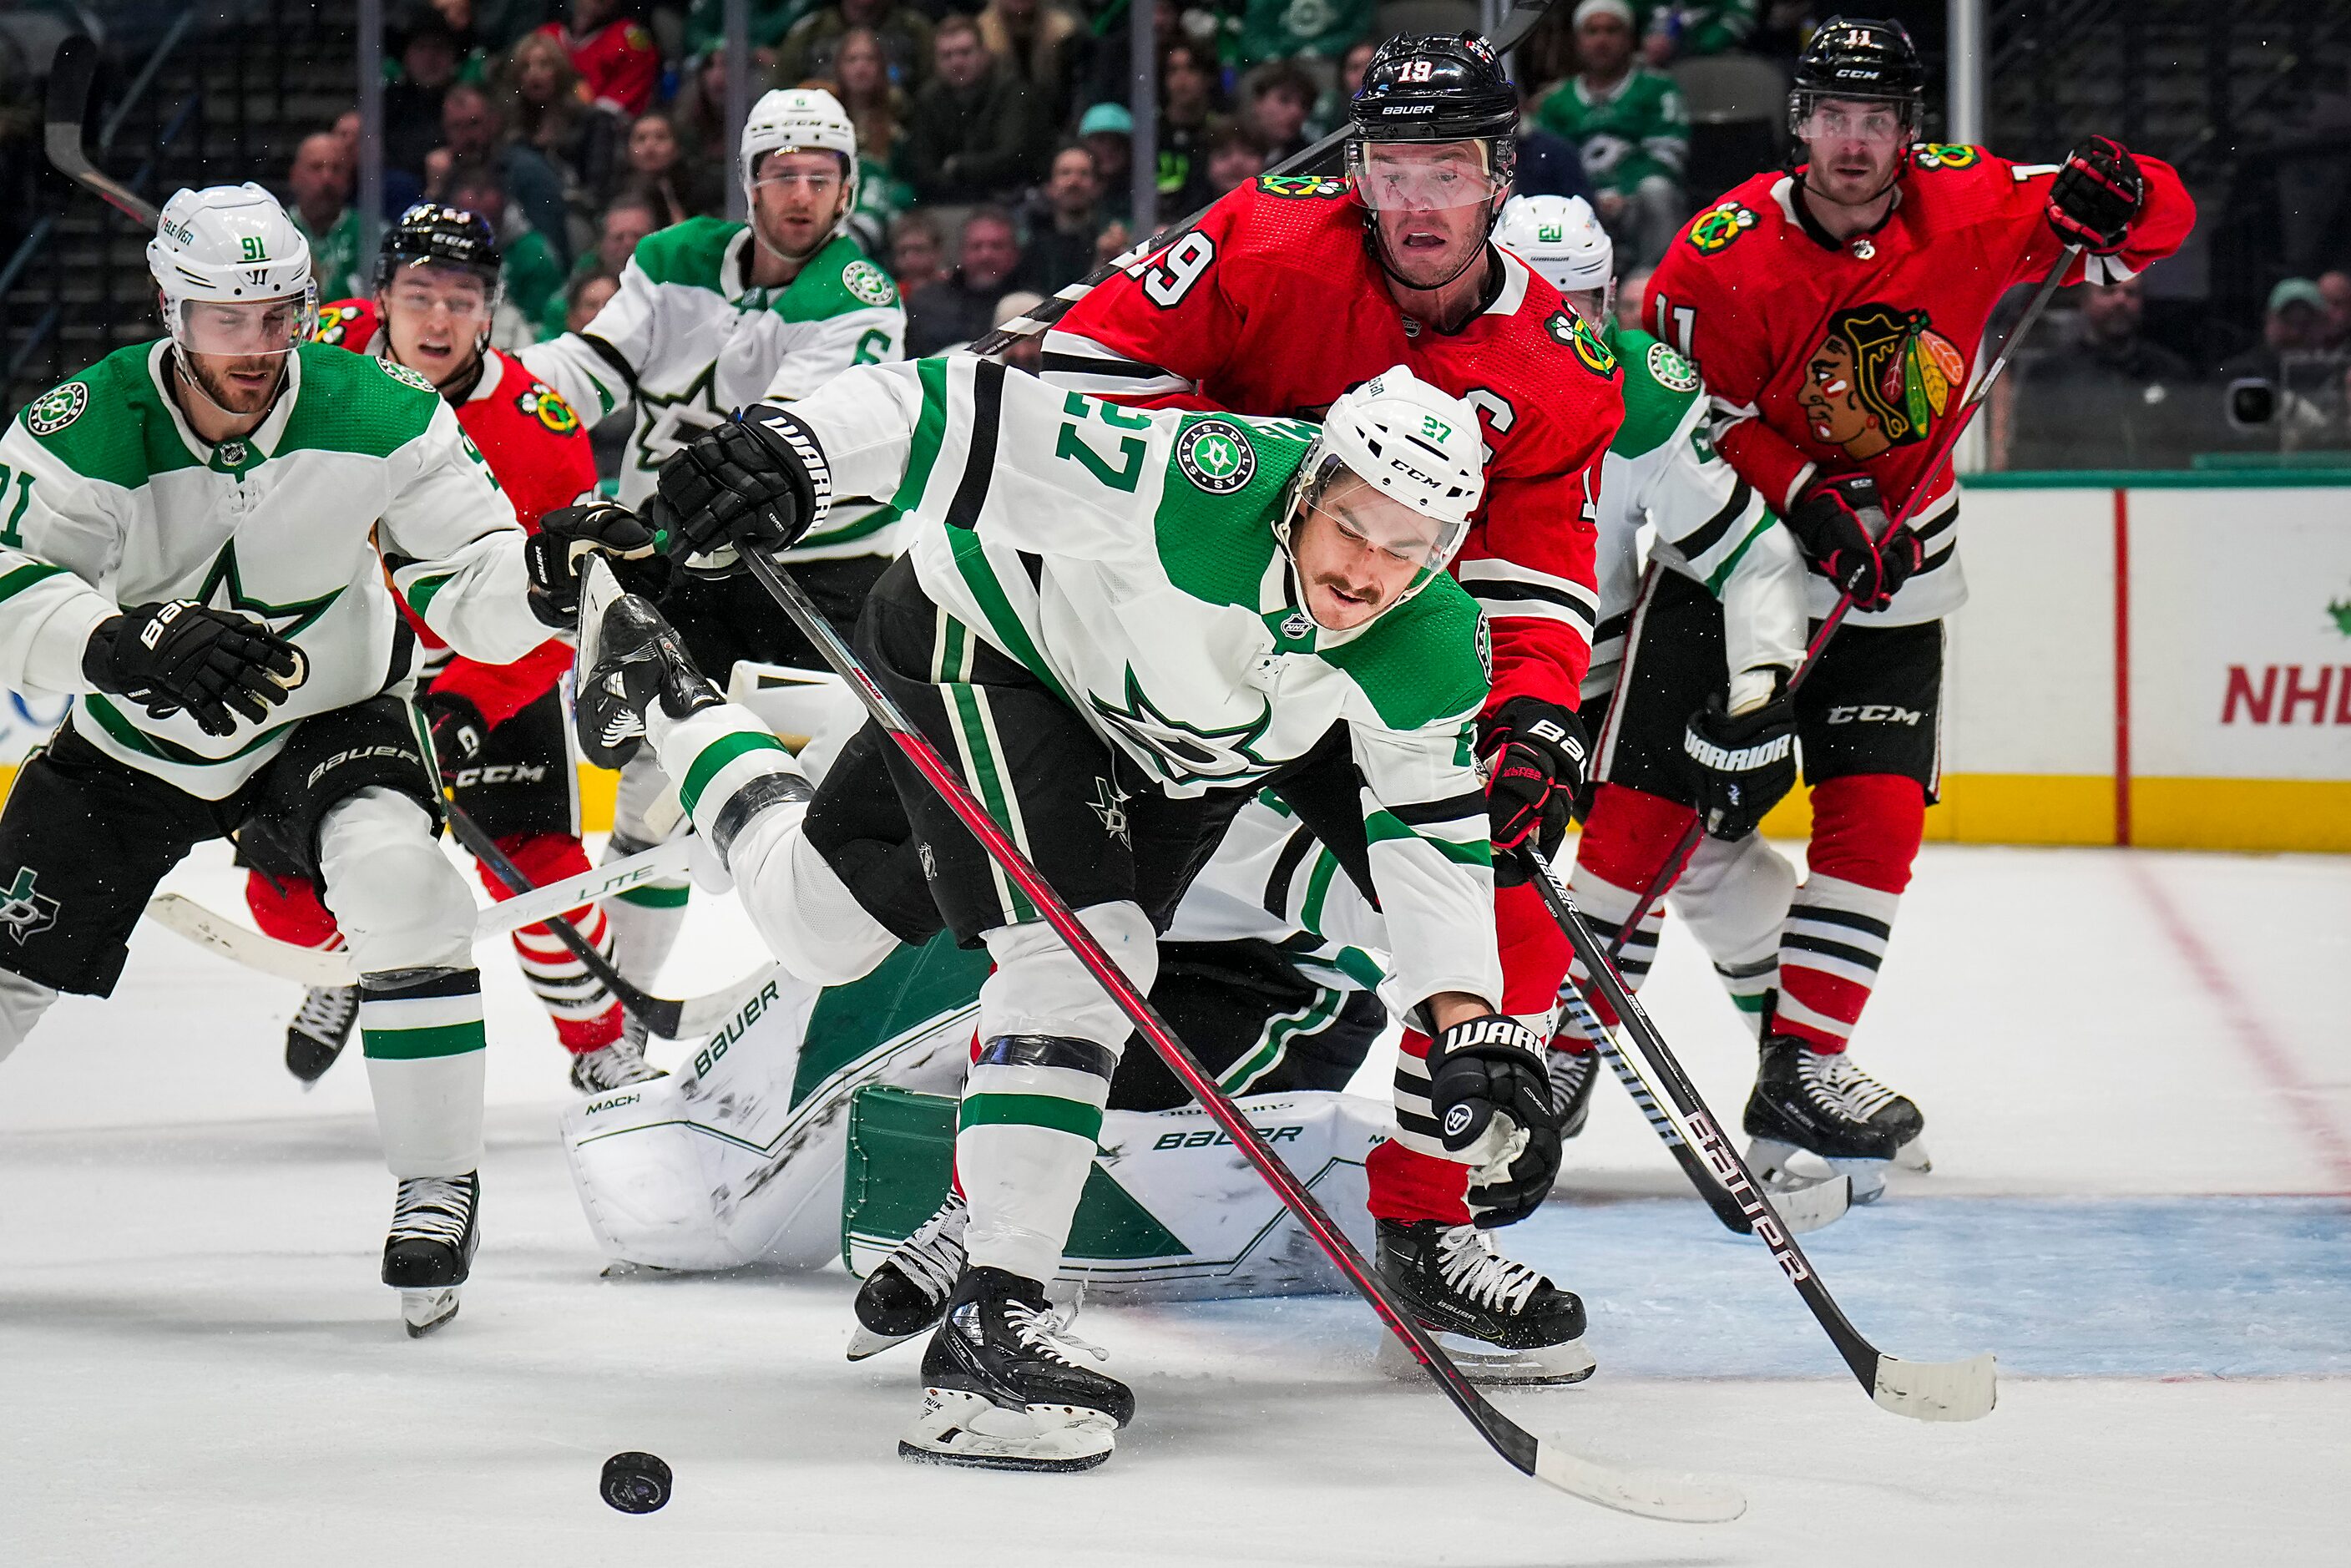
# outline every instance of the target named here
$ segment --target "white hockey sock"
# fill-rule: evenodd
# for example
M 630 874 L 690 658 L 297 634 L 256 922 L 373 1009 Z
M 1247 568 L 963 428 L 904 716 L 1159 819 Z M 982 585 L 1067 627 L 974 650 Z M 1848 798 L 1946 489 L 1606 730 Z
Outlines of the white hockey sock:
M 675 944 L 685 915 L 691 882 L 683 875 L 646 883 L 606 900 L 602 905 L 611 926 L 615 967 L 624 977 L 643 988 L 652 988 Z M 643 748 L 622 769 L 615 798 L 613 827 L 603 858 L 606 864 L 665 841 L 675 823 L 653 819 L 674 815 L 674 807 L 663 807 L 669 782 L 649 748 Z
M 477 1169 L 481 1161 L 486 1041 L 479 971 L 471 967 L 362 973 L 359 1025 L 387 1165 L 396 1177 L 453 1177 Z
M 1763 1011 L 1778 984 L 1781 933 L 1798 879 L 1794 866 L 1756 833 L 1731 843 L 1703 836 L 1685 872 L 1667 898 L 1671 909 L 1696 938 L 1750 1030 L 1760 1031 Z
M 0 1061 L 5 1061 L 29 1033 L 58 995 L 55 989 L 5 971 L 0 971 Z

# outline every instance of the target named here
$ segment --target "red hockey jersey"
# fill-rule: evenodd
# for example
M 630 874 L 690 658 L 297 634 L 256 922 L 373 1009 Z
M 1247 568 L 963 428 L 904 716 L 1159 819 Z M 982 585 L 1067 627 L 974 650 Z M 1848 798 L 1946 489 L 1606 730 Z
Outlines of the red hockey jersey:
M 491 475 L 507 492 L 525 531 L 536 531 L 541 516 L 597 488 L 598 476 L 588 434 L 569 404 L 508 356 L 486 349 L 484 372 L 455 412 L 460 424 L 481 452 Z M 432 684 L 435 690 L 453 690 L 473 701 L 493 727 L 543 695 L 570 664 L 569 645 L 552 638 L 519 662 L 497 667 L 455 656 Z M 380 319 L 372 300 L 346 299 L 322 307 L 315 340 L 364 352 L 380 352 Z M 440 640 L 412 614 L 410 622 L 428 646 L 441 647 Z
M 1345 389 L 1397 364 L 1478 409 L 1489 454 L 1485 501 L 1454 570 L 1490 622 L 1494 670 L 1489 708 L 1521 694 L 1575 707 L 1595 622 L 1594 530 L 1602 461 L 1625 413 L 1615 356 L 1521 261 L 1501 251 L 1506 281 L 1492 304 L 1456 333 L 1442 333 L 1403 314 L 1365 245 L 1366 211 L 1343 178 L 1266 176 L 1221 198 L 1189 235 L 1095 289 L 1061 319 L 1044 345 L 1046 379 L 1091 394 L 1148 406 L 1214 407 L 1249 414 L 1316 418 Z
M 1883 612 L 1854 616 L 1857 624 L 1916 624 L 1941 618 L 1963 603 L 1966 590 L 1957 555 L 1957 490 L 1949 471 L 1924 473 L 1938 425 L 1962 404 L 1993 306 L 2011 286 L 2044 277 L 2064 247 L 2044 218 L 2056 165 L 2017 165 L 1973 146 L 1925 144 L 1916 148 L 1888 218 L 1876 230 L 1837 245 L 1798 205 L 1792 175 L 1757 174 L 1697 215 L 1677 235 L 1650 282 L 1646 307 L 1652 329 L 1698 361 L 1715 407 L 1714 442 L 1724 457 L 1776 507 L 1785 508 L 1817 478 L 1866 470 L 1876 481 L 1890 515 L 1923 480 L 1932 486 L 1909 522 L 1924 548 L 1924 565 Z M 2139 154 L 2148 195 L 2125 250 L 2111 257 L 2084 256 L 2072 267 L 2072 281 L 2114 282 L 2177 250 L 2194 223 L 2194 204 L 2169 165 Z M 1824 615 L 1837 593 L 1817 575 L 1812 582 L 1812 612 Z
M 610 22 L 584 37 L 572 35 L 561 22 L 547 23 L 537 31 L 559 42 L 580 76 L 588 98 L 595 103 L 607 105 L 632 120 L 650 109 L 660 83 L 662 65 L 658 45 L 644 23 L 625 17 Z

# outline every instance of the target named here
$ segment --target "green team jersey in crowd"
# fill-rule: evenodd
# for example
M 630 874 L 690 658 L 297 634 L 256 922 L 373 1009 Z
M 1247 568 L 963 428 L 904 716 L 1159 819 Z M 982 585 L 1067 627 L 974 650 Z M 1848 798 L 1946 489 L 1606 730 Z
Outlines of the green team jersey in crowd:
M 1652 177 L 1680 181 L 1688 149 L 1688 120 L 1679 90 L 1670 77 L 1636 67 L 1605 95 L 1593 97 L 1579 78 L 1571 77 L 1543 98 L 1535 115 L 1541 127 L 1577 145 L 1586 174 L 1595 190 L 1628 194 Z
M 322 300 L 360 297 L 373 293 L 363 266 L 360 224 L 356 210 L 346 206 L 326 233 L 313 233 L 297 207 L 287 208 L 289 220 L 309 247 L 312 275 Z
M 1625 417 L 1604 458 L 1594 559 L 1601 616 L 1583 693 L 1588 701 L 1614 688 L 1642 574 L 1640 530 L 1652 529 L 1648 563 L 1701 583 L 1726 604 L 1727 675 L 1797 665 L 1805 644 L 1804 572 L 1792 541 L 1765 500 L 1715 452 L 1708 426 L 1708 403 L 1697 366 L 1667 345 L 1643 331 L 1612 327 L 1603 334 L 1622 365 Z
M 406 677 L 395 592 L 458 653 L 489 664 L 518 660 L 551 634 L 528 610 L 522 534 L 512 507 L 444 399 L 417 372 L 372 356 L 307 342 L 292 352 L 286 390 L 253 434 L 212 446 L 195 434 L 166 389 L 172 346 L 163 341 L 125 348 L 26 406 L 1 436 L 0 686 L 76 696 L 68 723 L 106 755 L 205 800 L 224 799 L 278 753 L 294 721 L 373 697 Z M 183 710 L 153 718 L 140 703 L 95 692 L 80 667 L 90 632 L 122 609 L 182 598 L 247 614 L 298 647 L 308 675 L 259 726 L 241 718 L 230 737 L 207 735 Z
M 1489 690 L 1479 609 L 1449 575 L 1436 574 L 1416 595 L 1352 632 L 1323 632 L 1302 609 L 1274 526 L 1314 429 L 1299 422 L 1176 412 L 1131 412 L 965 355 L 851 371 L 794 413 L 815 432 L 841 491 L 887 497 L 914 519 L 909 552 L 924 589 L 958 625 L 1023 665 L 1174 797 L 1256 782 L 1306 754 L 1341 720 L 1349 726 L 1373 871 L 1396 940 L 1399 994 L 1417 998 L 1450 989 L 1499 998 L 1487 807 L 1473 760 L 1473 722 Z
M 1241 20 L 1240 52 L 1242 59 L 1254 63 L 1307 54 L 1335 59 L 1370 31 L 1375 7 L 1372 0 L 1249 0 Z
M 781 288 L 756 287 L 746 283 L 755 238 L 747 225 L 698 216 L 647 236 L 623 270 L 618 291 L 586 329 L 520 351 L 522 363 L 593 422 L 619 408 L 634 407 L 634 428 L 622 464 L 617 499 L 636 508 L 653 493 L 659 465 L 679 448 L 752 402 L 789 402 L 807 397 L 851 366 L 901 359 L 905 319 L 892 278 L 846 236 L 834 236 Z M 901 531 L 895 511 L 853 499 L 835 506 L 825 524 L 786 559 L 809 560 L 897 552 Z
M 1742 47 L 1759 26 L 1761 0 L 1696 0 L 1692 3 L 1660 5 L 1648 17 L 1648 31 L 1667 30 L 1674 36 L 1677 58 L 1716 54 Z

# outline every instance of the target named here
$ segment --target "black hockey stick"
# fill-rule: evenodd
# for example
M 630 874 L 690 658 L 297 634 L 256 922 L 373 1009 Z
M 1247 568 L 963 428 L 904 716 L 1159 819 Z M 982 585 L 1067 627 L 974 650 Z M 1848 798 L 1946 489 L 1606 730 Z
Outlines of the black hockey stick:
M 152 232 L 161 221 L 159 209 L 98 170 L 87 152 L 84 139 L 89 97 L 99 59 L 97 46 L 88 36 L 74 35 L 60 42 L 52 59 L 45 104 L 45 141 L 47 156 L 57 170 L 94 193 Z
M 684 1000 L 650 995 L 622 977 L 607 958 L 561 915 L 550 915 L 542 922 L 620 1003 L 653 1034 L 664 1039 L 677 1039 L 688 1004 Z M 452 829 L 461 844 L 504 883 L 511 894 L 524 894 L 537 890 L 527 875 L 500 850 L 496 841 L 444 791 L 444 809 Z
M 1905 527 L 1955 451 L 1958 441 L 2007 366 L 2012 353 L 2047 306 L 2064 276 L 2084 249 L 2077 244 L 2067 246 L 2001 345 L 1997 354 L 1954 418 L 1948 422 L 1919 480 L 1878 539 L 1880 544 Z M 1682 873 L 1706 830 L 1702 815 L 1687 825 L 1672 852 L 1642 892 L 1632 911 L 1607 946 L 1609 956 L 1615 958 L 1651 907 Z M 1789 681 L 1787 691 L 1794 693 L 1816 667 L 1828 643 L 1852 611 L 1855 596 L 1847 591 L 1840 598 L 1810 642 L 1802 661 Z
M 1123 270 L 1177 242 L 1205 218 L 1209 209 L 1205 207 L 1178 223 L 1144 237 L 1124 253 L 1060 290 L 1029 311 L 1013 319 L 973 342 L 969 351 L 982 357 L 996 357 L 1018 341 L 1047 330 L 1092 291 Z M 1552 0 L 1517 0 L 1489 43 L 1499 56 L 1517 47 L 1550 8 Z M 1265 172 L 1264 178 L 1317 170 L 1324 159 L 1354 135 L 1351 123 L 1334 130 Z
M 1604 953 L 1554 867 L 1531 845 L 1520 852 L 1534 873 L 1531 879 L 1597 988 L 1624 1023 L 1712 1171 L 1740 1207 L 1861 1385 L 1881 1407 L 1924 1421 L 1954 1421 L 1976 1419 L 1991 1412 L 1996 1400 L 1996 1363 L 1991 1352 L 1960 1363 L 1907 1362 L 1880 1352 L 1853 1326 L 1814 1270 L 1761 1185 L 1723 1133 L 1667 1043 Z
M 1246 1118 L 957 776 L 954 768 L 870 675 L 841 637 L 785 571 L 756 550 L 744 550 L 742 561 L 860 700 L 874 724 L 891 738 L 978 841 L 989 857 L 1033 904 L 1169 1068 L 1181 1080 L 1336 1267 L 1492 1448 L 1520 1471 L 1588 1500 L 1640 1516 L 1690 1522 L 1724 1521 L 1743 1513 L 1745 1501 L 1734 1488 L 1698 1478 L 1630 1471 L 1596 1462 L 1531 1434 L 1492 1406 L 1394 1296 L 1315 1198 L 1261 1139 Z M 582 595 L 583 621 L 609 596 L 610 574 L 600 560 L 590 567 L 590 587 Z

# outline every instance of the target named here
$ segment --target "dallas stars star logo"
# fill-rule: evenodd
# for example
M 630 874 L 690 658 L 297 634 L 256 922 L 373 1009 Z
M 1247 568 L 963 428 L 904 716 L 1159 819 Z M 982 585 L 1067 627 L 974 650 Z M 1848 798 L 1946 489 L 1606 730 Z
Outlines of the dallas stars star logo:
M 31 867 L 19 867 L 11 886 L 0 894 L 0 925 L 5 925 L 20 947 L 29 937 L 56 925 L 60 902 L 36 892 L 37 872 Z
M 715 359 L 679 393 L 669 397 L 648 390 L 640 395 L 642 409 L 638 431 L 636 465 L 641 472 L 653 473 L 671 455 L 709 430 L 726 423 L 730 414 L 716 402 L 715 389 Z
M 1132 848 L 1131 830 L 1124 804 L 1131 797 L 1108 779 L 1097 776 L 1095 795 L 1089 804 L 1101 821 L 1107 835 L 1125 846 Z
M 1131 740 L 1165 778 L 1175 783 L 1235 779 L 1267 773 L 1272 766 L 1251 749 L 1270 722 L 1270 703 L 1262 704 L 1259 715 L 1247 723 L 1221 728 L 1203 728 L 1166 716 L 1144 695 L 1130 665 L 1124 678 L 1125 706 L 1114 708 L 1099 696 L 1089 694 L 1089 703 L 1105 724 Z
M 201 586 L 192 597 L 211 609 L 234 611 L 263 622 L 277 635 L 289 640 L 316 622 L 345 591 L 341 586 L 319 598 L 274 604 L 247 593 L 242 582 L 234 539 L 225 544 Z

